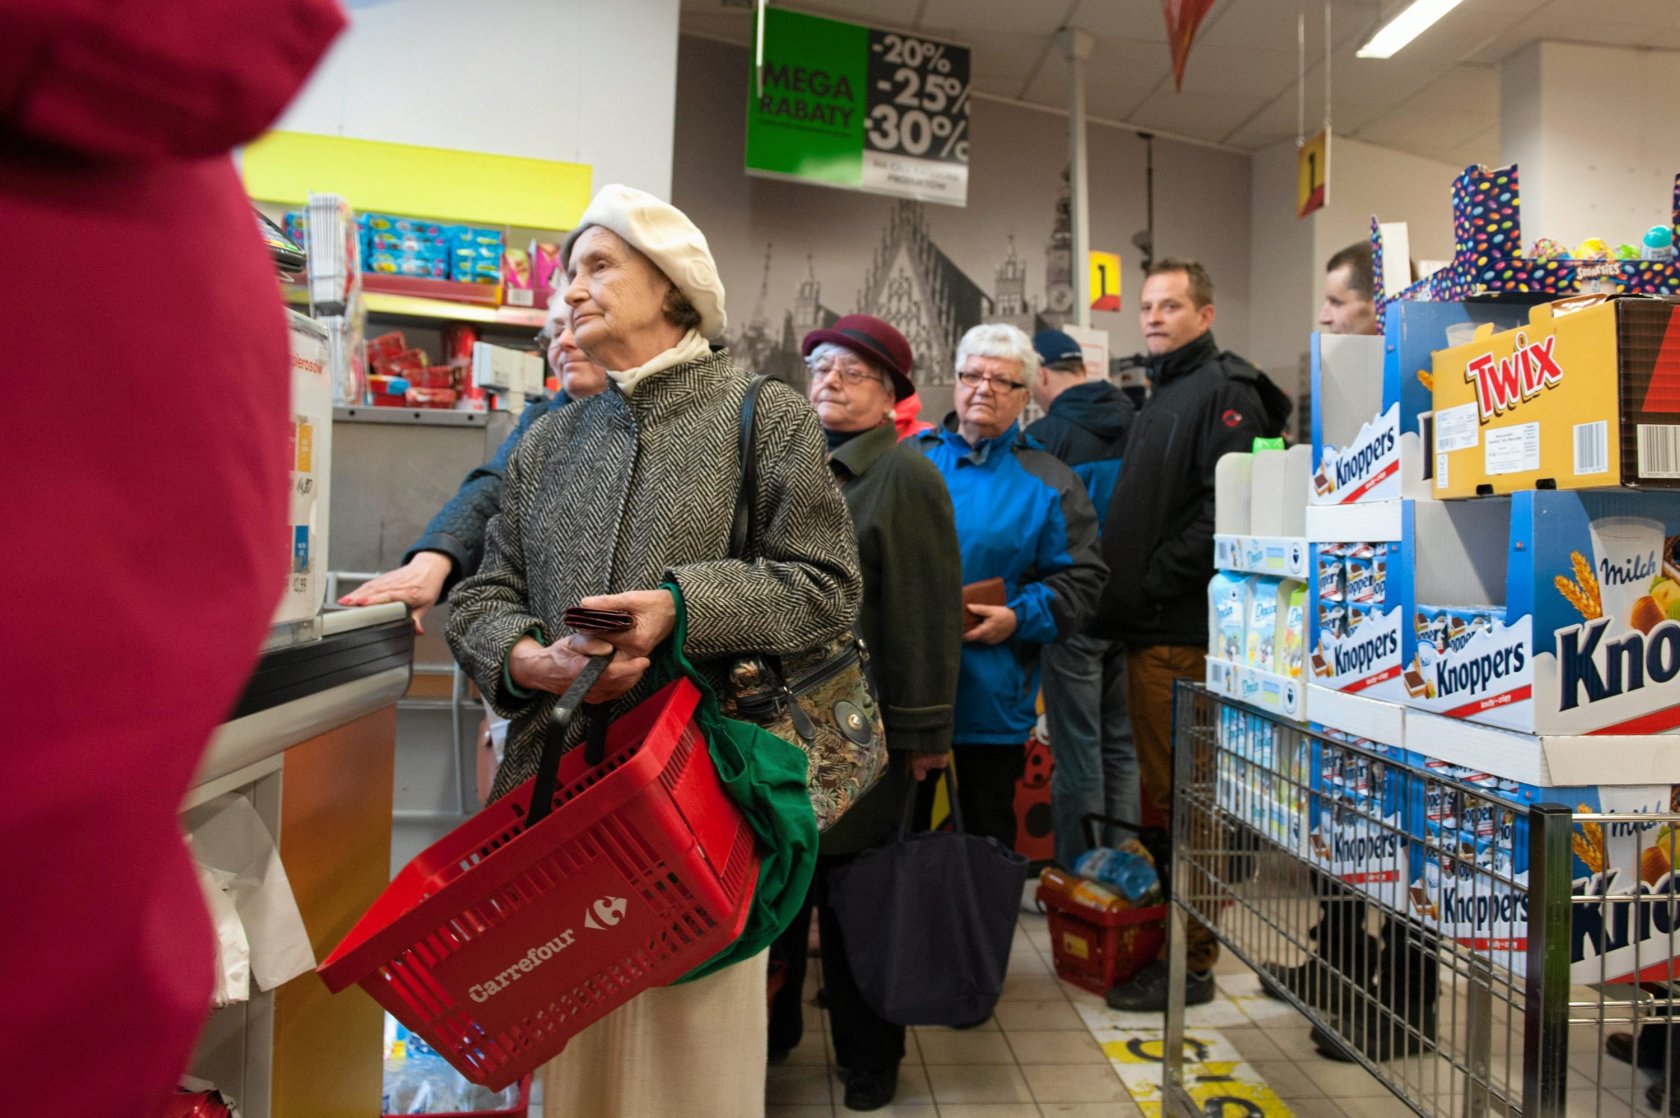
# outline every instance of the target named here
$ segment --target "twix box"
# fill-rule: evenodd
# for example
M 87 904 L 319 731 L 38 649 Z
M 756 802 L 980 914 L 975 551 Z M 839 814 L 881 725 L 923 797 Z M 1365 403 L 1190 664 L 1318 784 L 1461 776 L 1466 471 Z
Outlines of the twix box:
M 1437 351 L 1433 363 L 1434 443 L 1433 491 L 1437 497 L 1466 497 L 1540 488 L 1572 489 L 1629 486 L 1680 488 L 1680 301 L 1659 297 L 1586 295 L 1533 307 L 1527 324 L 1497 332 L 1484 325 L 1470 342 Z

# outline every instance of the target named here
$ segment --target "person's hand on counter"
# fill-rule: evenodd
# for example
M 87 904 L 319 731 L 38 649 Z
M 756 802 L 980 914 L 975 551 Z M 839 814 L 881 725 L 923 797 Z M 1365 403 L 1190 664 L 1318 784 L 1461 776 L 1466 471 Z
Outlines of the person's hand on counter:
M 369 580 L 355 590 L 340 597 L 337 604 L 345 606 L 364 606 L 395 602 L 405 603 L 411 611 L 417 632 L 424 633 L 422 619 L 426 611 L 436 604 L 453 565 L 453 560 L 442 552 L 420 550 L 408 563 Z

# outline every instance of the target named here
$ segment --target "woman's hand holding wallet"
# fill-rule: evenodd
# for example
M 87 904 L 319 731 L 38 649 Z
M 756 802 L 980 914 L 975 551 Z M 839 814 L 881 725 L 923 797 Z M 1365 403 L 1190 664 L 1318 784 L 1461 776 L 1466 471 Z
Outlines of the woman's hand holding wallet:
M 992 645 L 1008 640 L 1019 624 L 1015 614 L 1007 605 L 1007 588 L 1002 578 L 991 578 L 963 586 L 962 592 L 964 611 L 964 641 Z

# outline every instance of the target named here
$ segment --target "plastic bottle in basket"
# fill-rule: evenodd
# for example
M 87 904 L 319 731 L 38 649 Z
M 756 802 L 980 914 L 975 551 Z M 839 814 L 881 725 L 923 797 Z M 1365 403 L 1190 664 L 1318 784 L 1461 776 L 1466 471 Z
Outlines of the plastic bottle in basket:
M 1146 858 L 1127 851 L 1104 847 L 1098 847 L 1086 851 L 1075 860 L 1074 870 L 1078 875 L 1115 887 L 1132 905 L 1140 905 L 1159 893 L 1159 880 L 1155 868 Z
M 1053 866 L 1043 870 L 1038 881 L 1041 895 L 1058 897 L 1068 904 L 1098 912 L 1114 912 L 1131 907 L 1120 894 L 1095 881 L 1072 875 Z

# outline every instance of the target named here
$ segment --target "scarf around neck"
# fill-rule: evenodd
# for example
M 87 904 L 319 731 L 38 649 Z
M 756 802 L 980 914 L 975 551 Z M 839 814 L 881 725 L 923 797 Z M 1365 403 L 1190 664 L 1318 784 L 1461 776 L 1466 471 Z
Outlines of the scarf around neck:
M 625 395 L 629 396 L 642 381 L 656 374 L 705 357 L 710 351 L 709 345 L 697 330 L 691 329 L 676 345 L 666 350 L 640 366 L 622 371 L 609 370 L 607 374 Z

